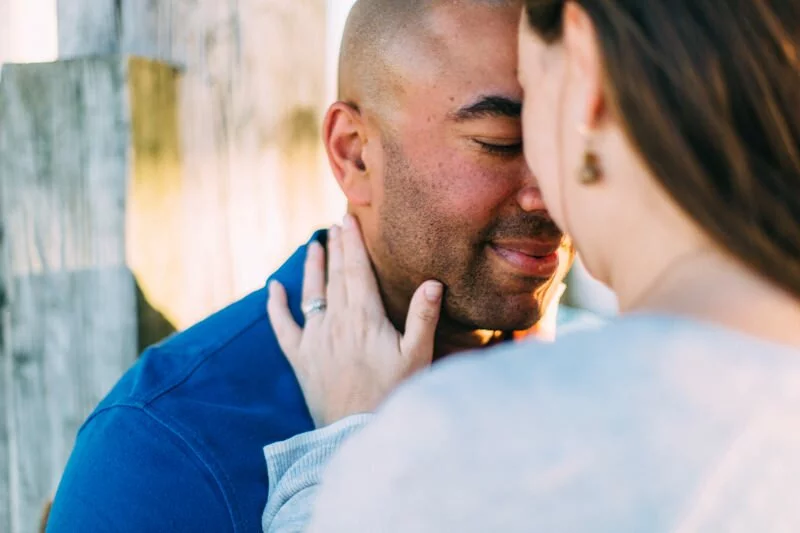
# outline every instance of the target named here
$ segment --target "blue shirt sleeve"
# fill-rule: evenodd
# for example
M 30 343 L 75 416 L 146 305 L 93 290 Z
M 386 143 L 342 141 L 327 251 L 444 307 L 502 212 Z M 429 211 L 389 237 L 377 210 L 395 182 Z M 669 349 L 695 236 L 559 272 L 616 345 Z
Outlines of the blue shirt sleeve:
M 47 528 L 48 533 L 76 532 L 211 531 L 217 532 L 234 531 L 232 517 L 221 488 L 211 471 L 178 434 L 141 408 L 116 406 L 96 414 L 82 428 L 55 497 Z

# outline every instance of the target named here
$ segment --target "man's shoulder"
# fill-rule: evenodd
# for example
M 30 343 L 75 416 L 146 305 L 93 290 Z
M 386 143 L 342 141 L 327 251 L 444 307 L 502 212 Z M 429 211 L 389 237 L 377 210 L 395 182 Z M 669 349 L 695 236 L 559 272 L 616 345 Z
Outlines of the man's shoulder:
M 198 449 L 207 449 L 210 453 L 226 455 L 227 451 L 218 441 L 219 428 L 225 428 L 231 440 L 257 435 L 263 445 L 273 440 L 281 440 L 307 428 L 311 424 L 302 393 L 289 363 L 279 346 L 266 313 L 266 291 L 262 289 L 251 294 L 194 326 L 147 350 L 140 359 L 120 380 L 87 421 L 84 428 L 97 416 L 110 420 L 130 417 L 138 409 L 155 418 L 170 431 L 194 441 Z
M 290 366 L 279 346 L 266 311 L 267 288 L 261 288 L 187 329 L 146 350 L 139 360 L 123 377 L 101 405 L 100 410 L 120 404 L 166 408 L 173 402 L 184 400 L 215 404 L 231 402 L 235 404 L 251 402 L 257 405 L 285 398 L 295 409 L 299 400 L 302 406 L 302 397 Z M 293 314 L 299 319 L 300 295 L 306 246 L 301 246 L 268 280 L 276 279 L 286 287 Z M 311 239 L 319 239 L 318 233 Z
M 221 505 L 203 504 L 205 514 L 221 522 L 240 524 L 244 531 L 256 530 L 268 483 L 261 447 L 314 428 L 294 373 L 276 339 L 266 312 L 266 289 L 261 288 L 192 327 L 148 349 L 134 366 L 122 377 L 81 428 L 62 484 L 64 494 L 95 495 L 102 491 L 112 508 L 118 504 L 135 509 L 154 506 L 152 494 L 171 494 L 169 504 L 156 511 L 165 524 L 179 516 L 174 499 L 197 503 L 203 489 Z M 298 319 L 305 249 L 304 245 L 271 277 L 286 285 L 292 311 Z M 200 488 L 173 483 L 175 476 L 193 477 Z M 60 508 L 69 519 L 75 516 L 65 508 L 72 500 L 62 495 Z M 123 516 L 113 512 L 107 518 L 118 525 Z M 112 483 L 121 467 L 126 477 Z M 97 457 L 108 457 L 104 464 Z M 86 517 L 95 529 L 98 525 Z
M 102 403 L 100 409 L 119 404 L 142 406 L 151 404 L 178 388 L 192 388 L 194 380 L 204 375 L 204 367 L 214 366 L 221 384 L 250 363 L 259 366 L 275 364 L 282 356 L 265 312 L 266 290 L 256 291 L 182 332 L 174 334 L 160 343 L 147 349 L 132 368 L 126 373 Z
M 105 398 L 81 428 L 54 504 L 55 531 L 68 530 L 68 524 L 81 524 L 87 530 L 106 528 L 124 531 L 151 530 L 154 521 L 199 526 L 198 520 L 220 530 L 228 530 L 232 522 L 254 531 L 254 523 L 247 518 L 258 509 L 257 498 L 266 498 L 259 454 L 248 452 L 243 446 L 249 430 L 257 438 L 267 438 L 258 427 L 268 425 L 271 395 L 265 391 L 262 404 L 253 404 L 264 374 L 291 375 L 291 369 L 281 367 L 282 354 L 272 338 L 268 319 L 256 310 L 265 300 L 264 290 L 251 294 L 191 328 L 147 350 Z M 102 502 L 101 509 L 81 509 L 81 498 Z M 273 418 L 297 419 L 297 409 L 286 408 Z M 185 508 L 199 505 L 201 509 L 186 516 Z M 175 483 L 177 478 L 191 487 Z M 129 510 L 147 508 L 145 513 Z
M 65 508 L 73 501 L 70 491 L 97 497 L 97 490 L 113 493 L 103 496 L 115 505 L 122 499 L 135 509 L 145 507 L 166 523 L 176 522 L 186 506 L 201 505 L 203 518 L 212 528 L 233 523 L 243 531 L 257 531 L 260 510 L 267 497 L 266 471 L 260 451 L 263 446 L 313 428 L 299 385 L 276 341 L 265 311 L 266 296 L 261 289 L 187 330 L 148 350 L 81 427 L 65 478 L 61 511 L 68 520 L 76 516 Z M 142 518 L 123 514 L 135 522 L 124 526 L 132 531 L 146 528 Z M 170 506 L 152 501 L 152 494 L 163 494 L 169 499 Z M 97 519 L 92 512 L 79 517 L 95 528 Z M 175 484 L 176 475 L 191 485 Z M 119 482 L 106 482 L 107 477 L 120 477 Z M 107 517 L 112 522 L 123 518 Z
M 131 407 L 143 409 L 173 430 L 202 442 L 212 442 L 212 447 L 222 449 L 217 440 L 218 428 L 225 427 L 232 438 L 260 439 L 259 446 L 287 438 L 312 426 L 302 393 L 289 363 L 279 346 L 266 311 L 267 289 L 261 288 L 183 332 L 174 335 L 146 351 L 139 360 L 120 380 L 91 416 L 105 413 L 104 418 L 127 417 Z M 296 319 L 301 320 L 300 301 L 306 245 L 299 248 L 268 280 L 277 279 L 287 288 L 291 309 Z M 324 235 L 317 233 L 311 239 L 316 240 L 324 239 Z

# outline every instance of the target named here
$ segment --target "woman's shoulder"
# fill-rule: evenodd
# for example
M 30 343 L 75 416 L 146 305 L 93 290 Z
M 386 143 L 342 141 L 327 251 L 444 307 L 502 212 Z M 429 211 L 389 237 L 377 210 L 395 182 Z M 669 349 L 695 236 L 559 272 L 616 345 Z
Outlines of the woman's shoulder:
M 613 522 L 623 516 L 637 524 L 643 508 L 680 513 L 697 503 L 691 497 L 705 487 L 706 477 L 722 475 L 720 485 L 737 487 L 720 505 L 727 513 L 736 497 L 751 498 L 751 487 L 770 486 L 775 480 L 760 469 L 766 457 L 780 469 L 789 464 L 793 472 L 800 472 L 800 462 L 796 461 L 797 433 L 786 428 L 797 427 L 800 405 L 800 352 L 710 325 L 669 318 L 637 317 L 612 321 L 603 328 L 569 335 L 552 344 L 528 342 L 453 358 L 407 384 L 390 400 L 368 433 L 373 448 L 381 450 L 381 463 L 402 461 L 395 469 L 396 479 L 414 479 L 439 495 L 461 490 L 459 516 L 475 517 L 470 510 L 491 507 L 497 516 L 513 516 L 537 502 L 534 520 L 543 525 L 571 519 L 578 508 L 586 514 Z M 634 527 L 617 527 L 612 530 L 643 530 L 647 524 Z M 370 448 L 355 449 L 354 455 L 365 456 Z M 392 494 L 417 492 L 395 489 Z M 725 468 L 713 467 L 726 460 Z M 407 474 L 414 467 L 416 478 Z
M 749 431 L 748 449 L 732 454 L 738 462 L 733 469 L 722 469 L 737 486 L 750 487 L 743 480 L 761 482 L 756 466 L 763 457 L 778 457 L 783 465 L 799 441 L 781 428 L 796 427 L 800 406 L 800 353 L 714 326 L 666 317 L 636 317 L 613 320 L 602 328 L 570 334 L 551 344 L 528 342 L 451 358 L 401 387 L 364 434 L 364 446 L 353 450 L 353 457 L 367 457 L 371 450 L 380 450 L 380 464 L 394 464 L 395 479 L 418 481 L 434 494 L 448 494 L 461 489 L 463 505 L 456 514 L 474 519 L 471 509 L 493 508 L 496 516 L 511 516 L 537 502 L 537 521 L 570 519 L 577 507 L 592 516 L 611 518 L 609 508 L 619 515 L 622 504 L 631 520 L 639 519 L 643 508 L 680 510 L 693 503 L 691 499 L 712 464 L 729 457 L 737 436 Z M 393 488 L 392 494 L 419 492 Z M 470 492 L 462 487 L 479 487 Z M 453 527 L 440 530 L 465 530 Z

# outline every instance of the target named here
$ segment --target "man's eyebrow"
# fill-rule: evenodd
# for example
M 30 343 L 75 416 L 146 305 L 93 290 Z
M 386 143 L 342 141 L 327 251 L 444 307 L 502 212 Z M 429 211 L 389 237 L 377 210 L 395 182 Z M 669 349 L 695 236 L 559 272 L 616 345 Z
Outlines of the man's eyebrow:
M 497 117 L 520 118 L 522 105 L 520 101 L 502 96 L 484 96 L 475 102 L 459 109 L 451 114 L 451 118 L 456 121 L 460 122 L 484 118 Z

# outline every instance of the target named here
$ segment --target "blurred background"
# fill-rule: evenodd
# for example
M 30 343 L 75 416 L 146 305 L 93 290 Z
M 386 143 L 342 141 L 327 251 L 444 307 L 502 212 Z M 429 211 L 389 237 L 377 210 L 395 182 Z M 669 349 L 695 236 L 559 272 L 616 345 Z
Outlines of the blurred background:
M 145 347 L 195 322 L 257 288 L 314 230 L 341 219 L 345 202 L 329 173 L 318 133 L 326 106 L 334 100 L 338 45 L 351 0 L 0 0 L 0 532 L 35 532 L 43 504 L 53 493 L 81 422 Z M 570 284 L 569 303 L 604 313 L 615 312 L 614 297 L 576 268 Z

